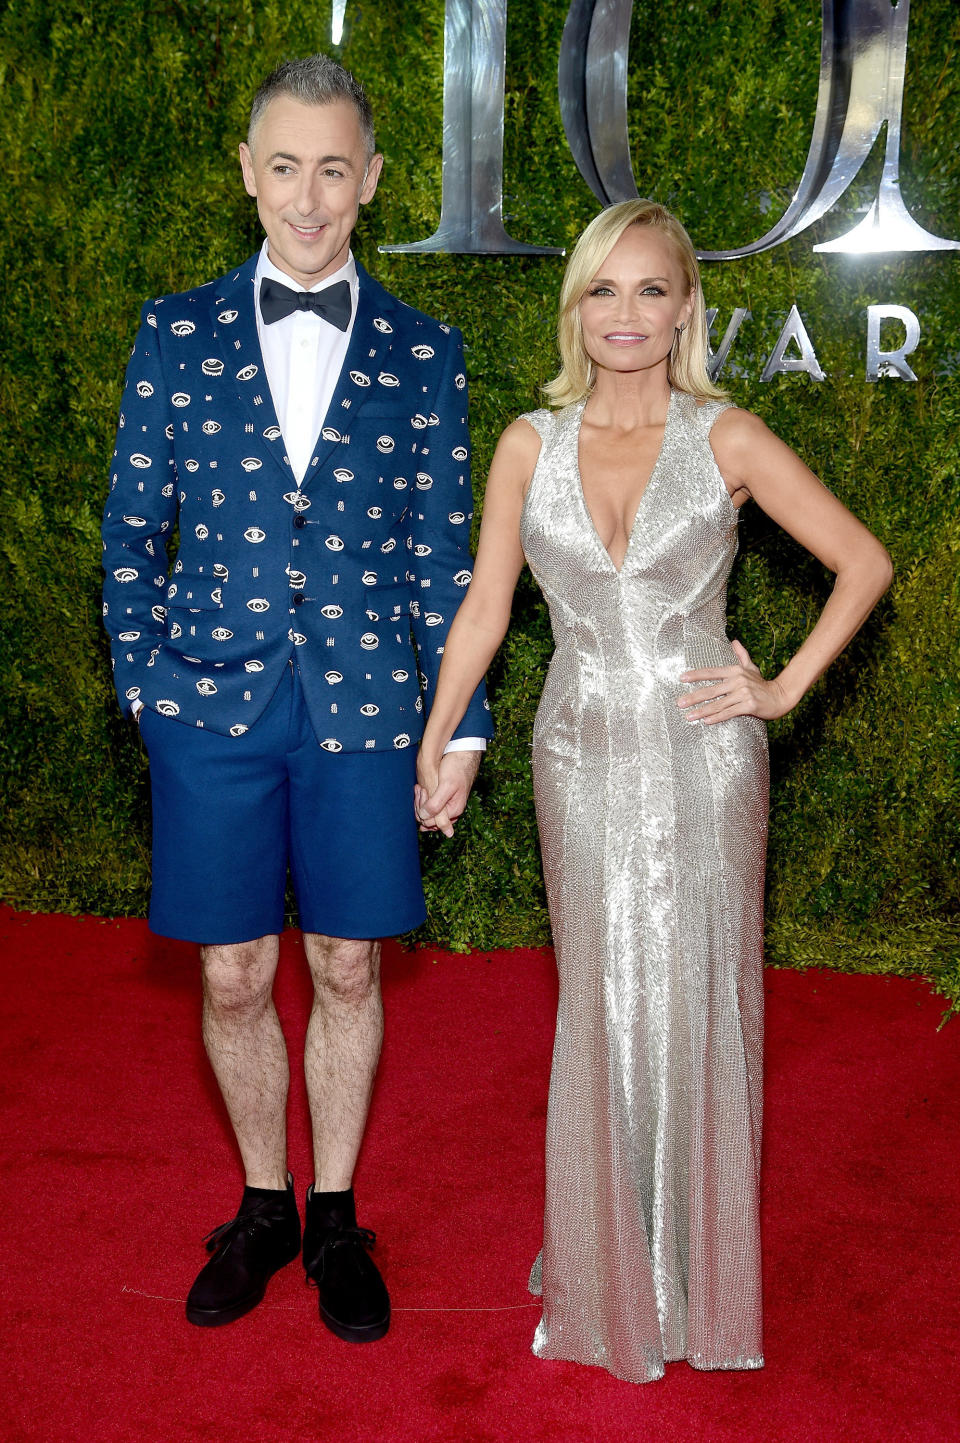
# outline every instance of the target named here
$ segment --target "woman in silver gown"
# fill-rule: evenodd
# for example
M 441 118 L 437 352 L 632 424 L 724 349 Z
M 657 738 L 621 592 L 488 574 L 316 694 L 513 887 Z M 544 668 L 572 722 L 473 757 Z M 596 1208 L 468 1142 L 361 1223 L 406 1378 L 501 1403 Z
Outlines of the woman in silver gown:
M 506 630 L 513 590 L 526 559 L 549 605 L 555 648 L 533 730 L 535 805 L 561 986 L 547 1123 L 547 1186 L 543 1247 L 529 1284 L 544 1300 L 533 1348 L 538 1356 L 599 1365 L 635 1383 L 658 1378 L 672 1359 L 703 1369 L 758 1368 L 763 1362 L 758 1189 L 762 1106 L 762 901 L 767 802 L 766 721 L 787 713 L 852 637 L 891 580 L 887 552 L 757 417 L 728 405 L 706 374 L 706 320 L 695 255 L 680 222 L 651 201 L 611 206 L 591 223 L 572 252 L 560 297 L 561 374 L 545 389 L 555 408 L 522 416 L 504 431 L 491 468 L 473 581 L 451 629 L 421 751 L 416 804 L 422 827 L 450 832 L 465 798 L 439 785 L 438 760 Z M 767 680 L 725 628 L 725 584 L 736 551 L 737 509 L 751 498 L 837 575 L 832 593 L 813 631 L 778 677 Z

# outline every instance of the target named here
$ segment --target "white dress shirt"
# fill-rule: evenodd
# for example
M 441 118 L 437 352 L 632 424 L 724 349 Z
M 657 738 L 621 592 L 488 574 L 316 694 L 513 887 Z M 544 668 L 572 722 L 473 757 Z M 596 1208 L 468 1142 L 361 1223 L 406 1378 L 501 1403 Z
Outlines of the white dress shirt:
M 348 350 L 356 311 L 359 280 L 352 252 L 343 266 L 309 289 L 314 294 L 344 280 L 350 284 L 352 307 L 350 322 L 345 332 L 312 311 L 297 311 L 267 326 L 263 320 L 259 303 L 261 282 L 266 276 L 298 293 L 306 289 L 271 262 L 265 239 L 258 261 L 254 284 L 256 321 L 266 374 L 287 454 L 299 487 L 305 475 Z
M 260 285 L 266 276 L 296 292 L 307 289 L 271 262 L 265 238 L 258 259 L 254 282 L 256 323 L 266 375 L 288 457 L 298 486 L 302 484 L 345 360 L 356 314 L 359 281 L 355 262 L 351 251 L 344 265 L 309 289 L 315 293 L 344 280 L 350 284 L 352 304 L 350 323 L 344 332 L 315 312 L 298 310 L 266 326 L 260 310 Z M 444 751 L 486 750 L 485 738 L 464 737 L 451 741 Z

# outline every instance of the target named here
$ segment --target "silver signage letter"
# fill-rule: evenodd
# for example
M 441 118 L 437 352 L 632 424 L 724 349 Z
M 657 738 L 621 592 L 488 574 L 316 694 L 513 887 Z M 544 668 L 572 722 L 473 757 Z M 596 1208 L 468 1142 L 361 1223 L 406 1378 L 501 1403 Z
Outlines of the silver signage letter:
M 825 374 L 820 365 L 809 337 L 795 303 L 790 311 L 760 378 L 762 382 L 769 382 L 776 373 L 806 372 L 816 381 L 825 381 Z M 785 358 L 786 347 L 792 342 L 798 345 L 801 355 L 795 358 Z
M 709 348 L 709 335 L 718 313 L 717 308 L 707 308 L 706 314 L 708 333 L 708 372 L 711 379 L 715 381 L 722 371 L 734 341 L 744 320 L 751 319 L 751 313 L 747 308 L 738 307 L 733 310 L 731 319 L 716 352 Z
M 887 128 L 883 171 L 877 195 L 866 217 L 847 234 L 814 247 L 816 251 L 859 253 L 959 249 L 960 242 L 937 237 L 924 229 L 908 214 L 900 192 L 898 173 L 903 92 L 910 0 L 822 0 L 822 41 L 819 91 L 813 134 L 803 174 L 794 197 L 781 219 L 757 241 L 731 250 L 698 252 L 703 260 L 735 259 L 761 252 L 794 237 L 825 215 L 848 189 L 867 158 L 885 122 Z
M 571 0 L 562 38 L 558 72 L 560 108 L 566 137 L 580 174 L 602 205 L 637 198 L 638 192 L 631 165 L 627 121 L 627 70 L 629 35 L 633 0 Z
M 507 0 L 446 0 L 444 40 L 444 85 L 441 213 L 436 233 L 420 242 L 379 246 L 382 252 L 420 253 L 433 252 L 477 254 L 562 254 L 561 248 L 524 244 L 507 235 L 502 218 L 504 90 Z
M 917 316 L 906 306 L 892 305 L 868 305 L 866 380 L 874 383 L 881 377 L 896 377 L 915 382 L 917 378 L 905 357 L 915 350 L 920 338 L 920 326 Z M 893 319 L 901 322 L 905 329 L 905 338 L 902 345 L 892 350 L 880 350 L 880 336 L 881 322 L 885 319 Z

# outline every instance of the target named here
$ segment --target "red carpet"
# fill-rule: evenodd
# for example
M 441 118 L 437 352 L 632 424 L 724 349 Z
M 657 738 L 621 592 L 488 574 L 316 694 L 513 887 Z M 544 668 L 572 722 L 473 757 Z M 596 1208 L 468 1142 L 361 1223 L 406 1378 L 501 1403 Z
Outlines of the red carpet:
M 550 952 L 459 956 L 389 949 L 384 970 L 388 1037 L 357 1187 L 362 1221 L 380 1232 L 378 1253 L 395 1301 L 394 1323 L 385 1342 L 361 1348 L 340 1343 L 322 1329 L 297 1264 L 279 1275 L 257 1311 L 224 1330 L 196 1330 L 183 1321 L 182 1300 L 203 1257 L 199 1238 L 233 1211 L 240 1193 L 236 1162 L 199 1045 L 194 950 L 150 937 L 144 924 L 0 913 L 7 977 L 2 1079 L 4 1186 L 0 1288 L 5 1316 L 0 1434 L 5 1443 L 179 1443 L 183 1440 L 266 1443 L 402 1440 L 406 1443 L 590 1443 L 594 1440 L 817 1440 L 956 1440 L 960 1435 L 960 1280 L 957 1257 L 960 1022 L 936 1032 L 942 1006 L 919 982 L 818 973 L 768 973 L 768 1118 L 765 1155 L 766 1369 L 758 1374 L 700 1374 L 674 1363 L 663 1382 L 635 1388 L 594 1369 L 535 1360 L 528 1349 L 538 1313 L 524 1286 L 537 1247 L 542 1193 L 541 1152 L 555 991 Z M 295 1051 L 303 1031 L 307 993 L 298 940 L 287 936 L 277 998 Z M 290 1145 L 299 1196 L 310 1178 L 305 1103 L 295 1067 Z

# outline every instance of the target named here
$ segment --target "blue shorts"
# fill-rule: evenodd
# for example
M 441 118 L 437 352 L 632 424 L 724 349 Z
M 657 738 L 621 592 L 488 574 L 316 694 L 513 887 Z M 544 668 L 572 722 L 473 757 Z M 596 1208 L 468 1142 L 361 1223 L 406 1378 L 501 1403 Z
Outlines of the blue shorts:
M 282 932 L 288 865 L 304 930 L 336 937 L 370 939 L 399 934 L 419 925 L 426 915 L 419 865 L 418 832 L 413 808 L 416 750 L 328 754 L 320 746 L 311 726 L 297 673 L 289 664 L 268 708 L 246 734 L 235 738 L 187 725 L 147 709 L 140 713 L 140 730 L 149 755 L 153 810 L 153 865 L 150 927 L 161 935 L 208 944 L 230 944 Z

